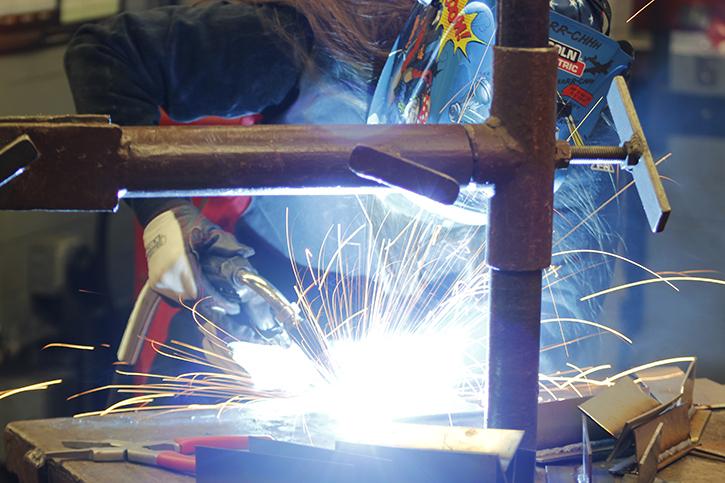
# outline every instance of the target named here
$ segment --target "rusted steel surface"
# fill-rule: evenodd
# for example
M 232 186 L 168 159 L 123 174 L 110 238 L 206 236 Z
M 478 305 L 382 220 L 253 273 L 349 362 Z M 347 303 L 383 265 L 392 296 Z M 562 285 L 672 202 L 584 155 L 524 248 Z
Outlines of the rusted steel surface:
M 488 427 L 525 430 L 522 446 L 522 457 L 516 470 L 515 481 L 533 481 L 536 441 L 542 270 L 550 265 L 552 244 L 553 178 L 557 163 L 555 133 L 556 52 L 548 47 L 548 2 L 541 0 L 512 0 L 498 3 L 498 45 L 494 49 L 494 96 L 491 115 L 498 119 L 515 146 L 518 161 L 506 179 L 497 179 L 495 193 L 490 204 L 487 260 L 491 267 L 490 290 L 487 407 L 486 423 Z
M 538 47 L 544 47 L 548 46 L 549 14 L 550 4 L 545 0 L 498 0 L 497 5 L 497 45 L 507 47 L 521 47 L 525 48 Z M 519 76 L 533 75 L 528 71 L 520 71 Z
M 11 122 L 0 121 L 0 145 L 8 144 L 24 133 L 33 141 L 40 155 L 29 170 L 6 184 L 0 191 L 0 210 L 112 210 L 117 206 L 119 192 L 131 197 L 255 194 L 294 190 L 300 193 L 317 189 L 343 188 L 348 192 L 358 189 L 367 190 L 382 187 L 379 183 L 359 176 L 350 169 L 349 162 L 354 149 L 360 144 L 411 161 L 428 170 L 439 172 L 460 185 L 469 184 L 476 170 L 487 174 L 480 179 L 495 179 L 491 171 L 507 169 L 495 131 L 487 130 L 481 162 L 474 163 L 469 130 L 461 126 L 324 126 L 186 127 L 121 127 L 111 124 L 102 116 L 82 117 L 13 118 Z
M 380 187 L 378 183 L 360 178 L 348 166 L 354 147 L 364 145 L 386 153 L 397 155 L 446 174 L 461 184 L 467 184 L 472 177 L 473 161 L 467 134 L 462 126 L 358 126 L 354 125 L 322 126 L 297 125 L 279 126 L 268 125 L 241 129 L 237 127 L 200 128 L 188 127 L 125 128 L 121 154 L 123 183 L 131 196 L 163 192 L 209 190 L 241 192 L 291 189 Z
M 488 260 L 491 266 L 500 270 L 528 271 L 541 269 L 549 266 L 551 257 L 551 242 L 555 140 L 555 112 L 551 94 L 556 85 L 556 55 L 554 49 L 513 49 L 496 47 L 494 61 L 494 82 L 497 87 L 493 103 L 492 114 L 499 119 L 524 152 L 523 161 L 507 177 L 496 184 L 496 194 L 491 201 L 488 243 L 489 249 Z M 523 71 L 527 71 L 528 75 L 519 75 Z
M 0 122 L 0 146 L 5 145 L 22 135 L 27 135 L 36 147 L 39 157 L 23 174 L 14 178 L 0 189 L 0 209 L 11 210 L 113 210 L 117 204 L 117 181 L 113 166 L 120 145 L 121 127 L 100 122 L 95 118 L 89 122 L 77 122 L 76 118 L 71 123 L 58 122 L 53 118 L 39 122 L 35 119 L 20 118 L 17 122 Z
M 0 117 L 0 125 L 11 124 L 49 123 L 58 124 L 77 123 L 86 124 L 90 123 L 111 124 L 110 116 L 106 115 L 86 114 L 64 114 L 62 115 L 48 115 L 14 116 Z

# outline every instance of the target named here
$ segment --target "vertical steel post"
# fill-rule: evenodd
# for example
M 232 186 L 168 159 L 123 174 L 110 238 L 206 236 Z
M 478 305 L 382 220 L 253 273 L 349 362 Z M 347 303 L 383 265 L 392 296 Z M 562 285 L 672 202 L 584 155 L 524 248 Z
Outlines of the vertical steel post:
M 515 471 L 515 481 L 533 481 L 536 438 L 542 269 L 549 266 L 551 258 L 555 124 L 556 53 L 548 47 L 549 5 L 548 0 L 500 0 L 498 4 L 497 45 L 494 50 L 494 96 L 492 112 L 516 143 L 522 155 L 521 164 L 512 176 L 496 181 L 496 192 L 491 201 L 488 243 L 488 262 L 491 267 L 489 321 L 488 390 L 486 423 L 488 427 L 525 430 L 521 456 Z

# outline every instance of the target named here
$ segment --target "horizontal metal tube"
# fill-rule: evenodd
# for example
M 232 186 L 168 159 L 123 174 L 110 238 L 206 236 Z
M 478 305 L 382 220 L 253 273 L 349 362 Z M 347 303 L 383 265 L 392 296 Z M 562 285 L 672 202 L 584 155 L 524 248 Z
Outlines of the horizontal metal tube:
M 406 158 L 449 175 L 462 184 L 467 184 L 472 178 L 473 159 L 466 131 L 460 126 L 257 126 L 249 128 L 146 127 L 124 128 L 118 170 L 121 185 L 127 190 L 126 196 L 158 196 L 167 193 L 197 194 L 254 192 L 259 193 L 289 189 L 310 190 L 341 188 L 369 189 L 380 185 L 372 181 L 361 179 L 350 170 L 348 164 L 353 149 L 359 145 L 373 146 L 379 150 Z
M 335 125 L 321 126 L 299 125 L 275 125 L 244 127 L 123 127 L 92 118 L 79 120 L 33 118 L 0 124 L 0 145 L 23 135 L 29 136 L 41 154 L 30 169 L 0 189 L 0 209 L 25 210 L 114 210 L 120 197 L 209 196 L 251 194 L 260 195 L 293 191 L 299 194 L 327 192 L 369 192 L 383 187 L 377 180 L 396 186 L 395 179 L 409 180 L 404 186 L 418 187 L 426 195 L 428 184 L 437 184 L 430 174 L 438 172 L 449 182 L 464 186 L 471 182 L 494 183 L 512 176 L 521 158 L 518 147 L 507 135 L 505 130 L 491 121 L 479 126 L 444 125 Z M 383 170 L 387 178 L 362 178 L 350 169 L 350 155 L 359 145 L 389 156 L 393 168 Z M 365 159 L 357 156 L 356 168 L 364 167 Z

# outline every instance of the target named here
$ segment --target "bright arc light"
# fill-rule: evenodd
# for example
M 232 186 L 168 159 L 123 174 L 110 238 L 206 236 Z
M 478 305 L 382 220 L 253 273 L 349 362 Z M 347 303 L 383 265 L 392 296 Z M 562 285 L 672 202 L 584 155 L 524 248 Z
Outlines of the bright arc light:
M 229 344 L 233 360 L 247 371 L 252 377 L 256 388 L 265 391 L 280 391 L 290 396 L 296 396 L 306 392 L 312 387 L 321 385 L 322 380 L 312 362 L 296 344 L 287 348 L 276 345 L 265 345 L 238 341 Z
M 459 396 L 461 386 L 469 375 L 465 356 L 466 338 L 455 334 L 368 334 L 364 339 L 337 341 L 331 345 L 328 355 L 333 367 L 333 375 L 327 381 L 315 372 L 315 364 L 304 356 L 301 350 L 234 342 L 231 346 L 234 360 L 247 369 L 259 389 L 280 391 L 294 397 L 296 407 L 331 416 L 348 435 L 370 424 L 381 424 L 405 418 L 470 410 L 472 406 Z
M 450 412 L 460 409 L 463 404 L 458 395 L 460 385 L 466 377 L 467 371 L 464 354 L 465 342 L 454 335 L 438 334 L 402 335 L 372 335 L 360 341 L 341 341 L 331 348 L 331 359 L 335 368 L 334 381 L 321 391 L 322 399 L 329 405 L 328 412 L 342 421 L 392 421 L 401 418 Z

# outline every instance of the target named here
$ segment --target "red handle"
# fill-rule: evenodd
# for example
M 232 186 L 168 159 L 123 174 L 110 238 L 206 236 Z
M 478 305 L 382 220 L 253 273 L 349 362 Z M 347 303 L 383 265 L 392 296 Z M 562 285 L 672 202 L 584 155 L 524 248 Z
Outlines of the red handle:
M 249 446 L 249 436 L 231 435 L 223 435 L 221 436 L 206 436 L 183 438 L 179 438 L 174 441 L 179 445 L 179 453 L 188 455 L 193 454 L 197 446 L 204 446 L 216 448 L 230 449 L 247 450 Z M 268 436 L 254 436 L 256 437 L 272 439 Z
M 166 469 L 179 472 L 194 474 L 196 469 L 196 461 L 194 456 L 185 455 L 172 451 L 162 451 L 156 457 L 156 466 Z

